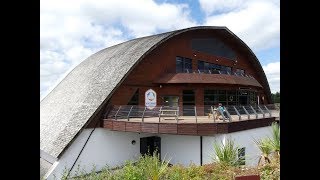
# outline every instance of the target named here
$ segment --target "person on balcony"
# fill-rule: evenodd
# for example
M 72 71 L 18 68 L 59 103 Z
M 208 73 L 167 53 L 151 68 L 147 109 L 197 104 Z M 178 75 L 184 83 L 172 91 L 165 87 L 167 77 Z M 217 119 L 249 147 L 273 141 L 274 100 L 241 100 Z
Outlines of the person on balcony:
M 226 113 L 225 107 L 221 105 L 223 104 L 219 103 L 218 106 L 217 111 L 218 109 L 218 118 L 221 119 L 223 118 L 219 116 L 225 116 L 223 117 L 228 118 L 227 114 Z

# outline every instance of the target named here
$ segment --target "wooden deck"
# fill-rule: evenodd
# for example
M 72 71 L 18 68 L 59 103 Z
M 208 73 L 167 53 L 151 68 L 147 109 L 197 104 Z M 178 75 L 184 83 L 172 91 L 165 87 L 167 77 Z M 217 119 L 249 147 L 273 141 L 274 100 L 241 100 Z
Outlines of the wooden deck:
M 232 116 L 232 121 L 226 120 L 224 121 L 220 119 L 215 121 L 207 116 L 198 116 L 196 121 L 195 116 L 180 116 L 178 120 L 173 117 L 167 117 L 161 118 L 159 123 L 159 117 L 154 117 L 144 118 L 143 122 L 141 118 L 136 118 L 124 119 L 104 119 L 102 125 L 103 128 L 105 128 L 116 131 L 135 132 L 149 133 L 162 134 L 168 134 L 191 135 L 211 135 L 216 134 L 227 133 L 268 126 L 273 122 L 276 121 L 276 117 L 267 117 L 263 118 L 262 114 L 259 114 L 258 118 L 254 115 L 250 115 L 250 119 L 246 119 L 249 117 L 247 115 L 242 117 L 240 121 L 238 116 Z

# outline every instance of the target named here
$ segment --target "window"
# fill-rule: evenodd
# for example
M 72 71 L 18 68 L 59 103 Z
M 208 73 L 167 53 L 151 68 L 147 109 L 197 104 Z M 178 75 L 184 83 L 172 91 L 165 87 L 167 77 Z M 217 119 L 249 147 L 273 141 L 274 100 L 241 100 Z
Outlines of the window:
M 240 165 L 245 165 L 245 147 L 241 148 L 239 148 L 238 151 L 238 159 L 240 163 Z
M 128 105 L 139 105 L 139 89 L 136 90 L 136 91 L 129 102 L 128 101 Z
M 163 106 L 172 107 L 178 107 L 179 103 L 179 97 L 177 96 L 165 96 L 161 97 L 163 98 Z
M 192 72 L 192 59 L 187 58 L 178 56 L 176 58 L 176 72 L 179 73 Z
M 217 38 L 198 38 L 196 39 L 192 39 L 191 42 L 191 47 L 193 50 L 205 53 L 212 55 L 224 57 L 231 60 L 235 60 L 236 58 L 236 53 L 226 44 L 221 40 Z
M 201 72 L 215 74 L 231 74 L 231 67 L 220 65 L 212 63 L 210 63 L 200 60 L 198 60 L 198 68 L 200 71 Z

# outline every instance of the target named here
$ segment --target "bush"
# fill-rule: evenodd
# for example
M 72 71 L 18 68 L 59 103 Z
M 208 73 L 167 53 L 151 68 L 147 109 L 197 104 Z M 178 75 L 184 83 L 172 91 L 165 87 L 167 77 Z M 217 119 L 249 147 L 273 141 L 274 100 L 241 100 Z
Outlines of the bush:
M 230 139 L 227 139 L 226 143 L 224 145 L 221 141 L 221 144 L 214 142 L 213 147 L 215 152 L 213 156 L 212 155 L 213 162 L 218 163 L 222 165 L 229 166 L 238 166 L 242 164 L 244 159 L 238 159 L 238 151 L 239 147 L 235 145 L 234 141 Z

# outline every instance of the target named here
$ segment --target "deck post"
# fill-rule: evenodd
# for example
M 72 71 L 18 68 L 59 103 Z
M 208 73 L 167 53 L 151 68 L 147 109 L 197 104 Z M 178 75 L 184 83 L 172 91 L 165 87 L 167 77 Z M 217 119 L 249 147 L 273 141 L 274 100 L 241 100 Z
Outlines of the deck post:
M 197 124 L 197 113 L 196 106 L 194 106 L 195 115 L 196 121 Z
M 214 111 L 212 106 L 211 105 L 211 110 L 214 121 L 214 124 L 216 122 L 215 115 Z
M 256 119 L 258 119 L 258 114 L 257 113 L 251 105 L 250 106 L 250 107 L 255 114 L 256 115 Z
M 116 113 L 115 116 L 115 120 L 117 120 L 117 116 L 121 108 L 121 106 L 119 106 L 119 108 Z
M 242 106 L 245 112 L 248 116 L 248 121 L 250 119 L 250 115 L 247 110 L 246 110 L 244 106 Z
M 272 115 L 270 111 L 266 106 L 265 104 L 264 106 L 267 111 L 268 111 L 269 115 L 270 118 Z
M 161 105 L 159 112 L 159 122 L 160 124 L 161 113 L 162 107 Z
M 263 114 L 263 118 L 265 118 L 265 113 L 264 112 L 258 104 L 259 111 Z
M 131 111 L 132 111 L 133 106 L 132 105 L 129 111 L 127 117 L 128 122 L 129 120 Z
M 145 106 L 142 116 L 142 122 L 144 122 L 144 115 L 146 110 L 146 106 Z
M 241 116 L 239 112 L 234 105 L 233 107 L 239 117 L 239 122 L 241 120 Z

